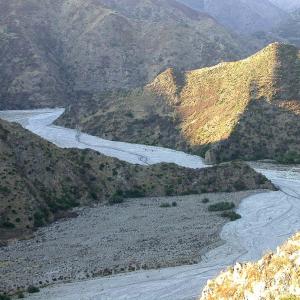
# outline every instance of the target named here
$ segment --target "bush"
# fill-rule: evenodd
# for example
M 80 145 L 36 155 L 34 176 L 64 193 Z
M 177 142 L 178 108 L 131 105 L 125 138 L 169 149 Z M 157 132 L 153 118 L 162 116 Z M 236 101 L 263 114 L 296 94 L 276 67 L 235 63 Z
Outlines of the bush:
M 235 204 L 231 202 L 218 202 L 220 203 L 213 204 L 208 207 L 208 210 L 211 211 L 222 211 L 229 210 L 235 208 Z
M 300 162 L 300 153 L 298 153 L 294 151 L 289 151 L 280 157 L 277 157 L 277 161 L 280 163 L 287 164 L 299 164 Z
M 38 287 L 34 286 L 30 286 L 27 288 L 27 292 L 30 293 L 38 293 L 40 291 Z
M 0 293 L 0 300 L 9 300 L 12 298 L 10 296 L 2 294 L 2 296 Z
M 15 224 L 12 223 L 8 221 L 6 221 L 2 223 L 2 227 L 9 229 L 14 229 L 15 228 Z M 0 299 L 1 300 L 1 297 Z
M 124 200 L 123 196 L 117 193 L 116 193 L 112 196 L 113 197 L 109 199 L 109 204 L 112 205 L 119 204 L 124 202 Z
M 173 201 L 175 202 L 172 202 L 172 207 L 177 207 L 177 202 Z
M 206 204 L 207 202 L 208 204 L 209 200 L 208 198 L 204 198 L 202 201 L 202 203 Z
M 168 203 L 161 203 L 160 206 L 162 208 L 168 208 L 172 206 Z
M 19 299 L 24 298 L 25 298 L 24 294 L 21 292 L 19 292 L 17 296 Z
M 240 219 L 241 219 L 241 215 L 240 215 L 233 211 L 226 211 L 228 212 L 224 212 L 220 215 L 225 218 L 229 218 L 231 220 L 229 221 L 234 221 Z

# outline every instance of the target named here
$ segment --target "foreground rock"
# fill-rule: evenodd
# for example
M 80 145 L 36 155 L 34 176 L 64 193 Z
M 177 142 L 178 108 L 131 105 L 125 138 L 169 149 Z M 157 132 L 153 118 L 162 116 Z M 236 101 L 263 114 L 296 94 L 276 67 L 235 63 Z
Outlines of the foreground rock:
M 59 148 L 24 129 L 18 125 L 0 121 L 0 173 L 2 178 L 0 186 L 0 225 L 1 240 L 5 241 L 15 237 L 26 237 L 34 228 L 42 226 L 58 218 L 67 216 L 70 209 L 96 202 L 113 204 L 120 202 L 125 198 L 131 197 L 164 196 L 180 195 L 211 192 L 226 192 L 259 189 L 274 189 L 274 185 L 262 175 L 257 173 L 244 163 L 230 163 L 206 169 L 191 169 L 180 167 L 174 164 L 162 164 L 146 167 L 134 165 L 104 156 L 94 151 L 73 149 L 65 150 Z
M 220 275 L 215 279 L 208 282 L 202 294 L 201 300 L 221 300 L 229 299 L 233 300 L 248 299 L 268 300 L 279 299 L 293 299 L 297 300 L 300 296 L 300 232 L 293 237 L 282 246 L 278 248 L 276 252 L 265 255 L 261 260 L 256 263 L 236 264 L 236 265 Z

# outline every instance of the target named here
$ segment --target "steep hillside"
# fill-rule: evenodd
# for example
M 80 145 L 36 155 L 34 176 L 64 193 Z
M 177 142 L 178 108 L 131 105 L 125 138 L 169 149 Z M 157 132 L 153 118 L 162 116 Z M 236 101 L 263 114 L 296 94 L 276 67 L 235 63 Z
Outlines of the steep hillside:
M 232 0 L 228 1 L 220 0 L 181 0 L 179 1 L 195 9 L 208 13 L 225 26 L 238 33 L 245 34 L 249 34 L 260 31 L 268 31 L 287 18 L 288 18 L 288 14 L 268 0 Z
M 247 159 L 274 158 L 283 161 L 289 161 L 299 160 L 300 152 L 299 146 L 300 78 L 300 65 L 299 50 L 292 46 L 275 43 L 267 47 L 253 56 L 241 61 L 220 64 L 214 67 L 185 72 L 180 72 L 173 69 L 169 69 L 162 73 L 150 84 L 146 86 L 144 90 L 136 90 L 125 94 L 95 95 L 82 100 L 74 106 L 59 120 L 60 124 L 73 127 L 80 125 L 82 130 L 108 138 L 141 143 L 156 144 L 199 152 L 203 155 L 210 148 L 206 158 L 212 162 L 216 162 L 238 158 Z
M 248 299 L 260 299 L 271 300 L 275 299 L 282 300 L 296 300 L 300 299 L 300 284 L 299 280 L 300 276 L 300 235 L 299 233 L 289 240 L 274 253 L 270 253 L 264 256 L 261 260 L 256 263 L 237 264 L 233 267 L 219 275 L 216 279 L 208 281 L 207 285 L 202 294 L 201 300 L 221 300 L 229 299 L 233 300 Z
M 116 203 L 127 197 L 160 196 L 222 191 L 231 191 L 262 188 L 273 188 L 272 184 L 264 177 L 243 163 L 227 164 L 218 167 L 199 170 L 185 169 L 172 164 L 162 164 L 146 167 L 128 164 L 92 151 L 84 150 L 62 150 L 23 129 L 18 125 L 0 121 L 0 174 L 1 178 L 0 189 L 0 241 L 15 237 L 24 237 L 33 229 L 48 223 L 59 217 L 67 216 L 70 209 L 81 205 L 87 205 L 93 202 L 103 202 Z
M 249 50 L 234 36 L 208 15 L 195 11 L 179 3 L 168 0 L 158 1 L 154 0 L 144 1 L 127 0 L 123 1 L 103 0 L 73 0 L 43 1 L 33 0 L 24 1 L 12 0 L 0 2 L 0 108 L 22 108 L 46 106 L 67 105 L 76 99 L 81 92 L 97 92 L 107 90 L 141 86 L 169 67 L 176 67 L 182 70 L 211 65 L 221 61 L 239 58 Z

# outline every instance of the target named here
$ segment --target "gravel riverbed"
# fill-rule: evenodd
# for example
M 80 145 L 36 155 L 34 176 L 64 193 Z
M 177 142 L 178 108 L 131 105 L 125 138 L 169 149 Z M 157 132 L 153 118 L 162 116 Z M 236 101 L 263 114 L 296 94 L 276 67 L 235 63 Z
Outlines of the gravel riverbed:
M 0 248 L 0 290 L 7 291 L 25 288 L 29 285 L 42 286 L 60 282 L 64 282 L 133 271 L 141 269 L 153 269 L 165 267 L 198 263 L 201 259 L 201 255 L 222 243 L 219 236 L 219 232 L 228 220 L 221 217 L 219 212 L 208 212 L 208 205 L 223 201 L 233 201 L 237 207 L 242 199 L 255 193 L 253 190 L 249 192 L 227 193 L 157 198 L 129 199 L 124 203 L 113 206 L 100 205 L 92 208 L 85 208 L 78 210 L 79 216 L 76 218 L 59 221 L 37 231 L 32 239 L 18 242 L 7 247 Z M 176 201 L 177 207 L 160 207 L 162 203 L 171 203 Z M 202 203 L 203 198 L 209 198 L 209 204 Z

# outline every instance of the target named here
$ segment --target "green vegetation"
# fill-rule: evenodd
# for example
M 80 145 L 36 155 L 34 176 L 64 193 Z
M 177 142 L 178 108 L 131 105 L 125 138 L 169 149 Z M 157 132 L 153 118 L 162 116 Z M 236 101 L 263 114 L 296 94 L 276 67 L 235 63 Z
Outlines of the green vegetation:
M 287 164 L 300 164 L 300 153 L 299 153 L 295 151 L 287 151 L 283 156 L 279 157 L 277 157 L 277 161 L 280 163 Z
M 209 199 L 208 198 L 204 198 L 203 200 L 202 198 L 202 203 L 205 204 L 209 203 Z
M 11 300 L 11 297 L 7 295 L 1 294 L 0 295 L 0 300 Z
M 27 288 L 27 292 L 30 293 L 38 293 L 40 291 L 38 287 L 34 286 L 30 286 Z
M 1 226 L 1 227 L 9 229 L 14 229 L 15 228 L 15 224 L 12 223 L 8 221 L 6 221 L 2 223 Z
M 161 203 L 160 206 L 162 208 L 170 208 L 171 206 L 171 204 L 166 202 L 167 203 Z
M 22 299 L 26 297 L 25 296 L 23 292 L 19 292 L 17 295 L 18 299 Z
M 241 218 L 241 217 L 242 216 L 237 213 L 233 211 L 228 211 L 224 212 L 220 215 L 225 218 L 229 218 L 231 220 L 229 221 L 234 221 Z
M 212 212 L 219 211 L 231 210 L 231 209 L 235 208 L 235 204 L 231 202 L 218 202 L 220 203 L 213 204 L 208 207 L 208 210 Z

